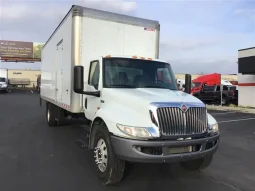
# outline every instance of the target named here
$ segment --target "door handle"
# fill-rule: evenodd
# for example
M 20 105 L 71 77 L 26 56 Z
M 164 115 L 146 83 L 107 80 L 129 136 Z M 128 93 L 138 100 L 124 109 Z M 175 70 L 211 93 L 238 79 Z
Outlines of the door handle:
M 85 109 L 87 109 L 87 97 L 85 100 Z

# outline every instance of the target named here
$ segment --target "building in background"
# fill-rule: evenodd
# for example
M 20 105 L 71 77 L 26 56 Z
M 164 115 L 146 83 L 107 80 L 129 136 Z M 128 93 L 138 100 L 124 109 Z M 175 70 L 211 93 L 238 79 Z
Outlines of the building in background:
M 32 88 L 36 88 L 37 84 L 37 79 L 41 72 L 38 70 L 17 70 L 9 69 L 8 72 L 9 84 L 10 86 L 19 87 Z
M 250 48 L 238 50 L 238 103 L 240 106 L 244 106 L 255 107 L 255 47 L 251 48 Z
M 28 67 L 23 67 L 26 65 L 34 66 L 39 64 L 41 60 L 41 51 L 44 44 L 43 43 L 29 42 L 20 41 L 4 40 L 0 40 L 0 68 L 3 67 L 8 68 L 8 73 L 9 83 L 10 87 L 19 87 L 32 88 L 36 88 L 38 75 L 40 75 L 40 70 L 26 70 L 24 69 Z M 18 68 L 25 68 L 23 69 L 16 69 Z

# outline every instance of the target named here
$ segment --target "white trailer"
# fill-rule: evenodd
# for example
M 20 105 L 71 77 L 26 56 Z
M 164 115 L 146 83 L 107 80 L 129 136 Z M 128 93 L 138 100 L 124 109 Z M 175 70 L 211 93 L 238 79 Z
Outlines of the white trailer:
M 207 112 L 206 107 L 201 101 L 189 94 L 190 87 L 185 87 L 186 93 L 178 91 L 174 74 L 169 63 L 158 59 L 159 55 L 159 36 L 160 26 L 159 22 L 138 18 L 77 6 L 73 6 L 46 43 L 42 51 L 41 84 L 41 98 L 46 101 L 46 118 L 49 126 L 59 126 L 65 124 L 63 120 L 69 116 L 84 117 L 89 122 L 85 125 L 87 132 L 87 139 L 80 142 L 89 148 L 94 150 L 96 167 L 100 178 L 104 184 L 113 184 L 119 182 L 122 178 L 125 167 L 125 161 L 161 163 L 170 162 L 180 162 L 186 169 L 195 170 L 207 167 L 212 160 L 214 152 L 217 150 L 219 142 L 219 133 L 217 121 Z M 187 84 L 191 84 L 191 77 L 187 74 L 186 79 Z
M 0 91 L 2 91 L 7 92 L 8 90 L 8 69 L 2 68 L 0 68 Z

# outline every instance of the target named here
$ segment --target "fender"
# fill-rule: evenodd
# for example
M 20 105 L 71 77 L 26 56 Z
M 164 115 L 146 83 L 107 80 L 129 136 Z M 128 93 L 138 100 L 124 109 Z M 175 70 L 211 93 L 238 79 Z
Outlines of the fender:
M 111 103 L 104 106 L 98 110 L 96 114 L 92 124 L 93 124 L 95 119 L 99 117 L 103 120 L 108 128 L 109 132 L 110 132 L 116 135 L 121 136 L 127 137 L 126 135 L 119 130 L 116 126 L 117 122 L 118 123 L 125 125 L 139 127 L 149 127 L 153 124 L 152 123 L 150 119 L 149 110 L 147 110 L 143 112 L 139 112 L 132 109 L 123 105 L 116 103 Z
M 218 122 L 216 120 L 211 114 L 207 113 L 208 118 L 208 122 L 210 125 L 215 124 Z

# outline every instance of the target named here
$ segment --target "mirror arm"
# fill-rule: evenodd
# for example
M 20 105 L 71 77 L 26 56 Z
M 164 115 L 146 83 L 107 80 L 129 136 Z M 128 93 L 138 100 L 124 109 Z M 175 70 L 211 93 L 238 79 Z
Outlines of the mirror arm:
M 89 91 L 75 91 L 75 93 L 89 95 L 97 97 L 100 97 L 101 93 L 100 95 L 100 91 L 91 92 Z

